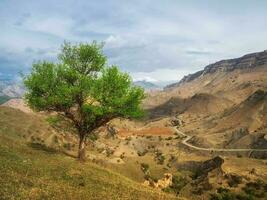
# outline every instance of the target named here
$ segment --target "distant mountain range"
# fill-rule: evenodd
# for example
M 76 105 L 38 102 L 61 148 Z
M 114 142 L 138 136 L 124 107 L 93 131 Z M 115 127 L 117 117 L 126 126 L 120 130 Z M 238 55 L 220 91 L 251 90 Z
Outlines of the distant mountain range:
M 217 72 L 231 72 L 235 70 L 241 70 L 245 71 L 260 67 L 267 64 L 267 50 L 263 51 L 249 54 L 243 56 L 239 58 L 230 59 L 226 60 L 222 60 L 207 66 L 202 70 L 195 72 L 195 73 L 184 76 L 180 81 L 166 86 L 165 88 L 171 88 L 176 87 L 184 83 L 190 82 L 207 74 L 213 74 Z
M 134 85 L 139 86 L 145 89 L 146 90 L 155 90 L 160 89 L 162 88 L 158 85 L 157 85 L 154 83 L 143 80 L 144 81 L 136 81 L 135 80 Z
M 21 98 L 23 95 L 25 91 L 25 89 L 21 81 L 13 80 L 15 79 L 11 76 L 4 76 L 3 73 L 0 77 L 0 104 L 1 104 L 7 101 L 12 98 Z

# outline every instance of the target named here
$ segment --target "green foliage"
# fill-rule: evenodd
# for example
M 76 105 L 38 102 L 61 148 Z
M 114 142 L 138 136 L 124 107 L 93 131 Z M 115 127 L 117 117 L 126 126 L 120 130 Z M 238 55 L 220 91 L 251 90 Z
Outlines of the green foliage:
M 71 150 L 71 146 L 73 146 L 69 143 L 64 143 L 63 146 L 66 150 L 70 151 Z
M 230 174 L 227 176 L 228 180 L 227 182 L 230 187 L 237 187 L 241 182 L 242 184 L 242 177 L 238 175 L 234 174 Z
M 63 121 L 61 120 L 63 119 L 58 116 L 50 116 L 46 118 L 46 121 L 52 126 L 57 126 L 59 122 Z
M 246 186 L 242 188 L 245 193 L 250 196 L 254 196 L 258 198 L 261 198 L 266 199 L 267 197 L 267 183 L 262 182 L 264 181 L 258 180 L 254 182 L 250 182 L 245 185 Z
M 194 181 L 196 179 L 203 174 L 203 170 L 202 172 L 201 168 L 197 168 L 193 170 L 192 173 L 191 177 Z
M 137 151 L 138 156 L 144 156 L 149 152 L 147 151 L 149 150 L 145 149 L 141 151 Z
M 145 175 L 145 179 L 149 179 L 150 178 L 149 165 L 145 163 L 141 163 L 141 169 Z
M 161 151 L 157 150 L 155 152 L 155 158 L 154 158 L 157 162 L 157 164 L 163 165 L 165 160 L 165 157 Z
M 238 200 L 236 199 L 234 194 L 230 192 L 221 192 L 223 193 L 219 193 L 213 194 L 211 195 L 210 200 Z
M 91 132 L 111 119 L 116 117 L 137 118 L 143 116 L 143 111 L 140 106 L 141 103 L 144 98 L 144 91 L 139 87 L 133 85 L 130 76 L 126 73 L 120 72 L 117 66 L 108 67 L 106 64 L 106 58 L 102 52 L 103 45 L 96 42 L 89 44 L 84 44 L 72 45 L 69 43 L 64 43 L 62 50 L 58 57 L 60 62 L 54 63 L 46 61 L 40 61 L 33 64 L 32 71 L 29 75 L 24 78 L 24 83 L 28 91 L 25 96 L 28 103 L 32 108 L 38 111 L 55 111 L 63 113 L 67 118 L 71 119 L 78 130 L 84 134 Z M 76 109 L 74 114 L 73 111 L 74 107 Z
M 87 138 L 92 141 L 96 141 L 99 137 L 97 133 L 93 132 L 92 134 L 88 135 L 88 137 Z
M 247 200 L 262 199 L 262 200 L 267 198 L 267 191 L 266 193 L 267 184 L 260 180 L 258 180 L 254 182 L 249 182 L 242 188 L 243 192 L 241 191 L 237 193 L 233 192 L 226 188 L 221 188 L 217 189 L 217 193 L 211 195 L 210 200 Z
M 187 180 L 183 177 L 176 175 L 175 174 L 172 178 L 172 185 L 162 190 L 166 192 L 171 192 L 177 194 L 175 195 L 179 195 L 180 192 L 183 187 L 187 184 Z

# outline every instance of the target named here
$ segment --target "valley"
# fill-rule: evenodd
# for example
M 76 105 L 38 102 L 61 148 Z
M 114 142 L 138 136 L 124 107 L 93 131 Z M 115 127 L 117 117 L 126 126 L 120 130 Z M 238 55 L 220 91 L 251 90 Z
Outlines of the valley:
M 33 112 L 21 98 L 13 98 L 0 106 L 0 144 L 1 150 L 0 159 L 2 176 L 8 177 L 0 180 L 1 185 L 0 194 L 5 199 L 13 198 L 18 199 L 73 199 L 99 199 L 108 196 L 112 199 L 213 199 L 219 199 L 227 195 L 234 199 L 266 199 L 267 161 L 267 52 L 265 51 L 226 61 L 222 61 L 206 67 L 203 71 L 187 76 L 178 83 L 167 87 L 163 90 L 147 91 L 147 96 L 142 105 L 146 110 L 146 115 L 143 119 L 133 120 L 118 118 L 112 120 L 106 125 L 101 127 L 88 137 L 86 143 L 87 161 L 83 164 L 76 161 L 78 146 L 78 139 L 75 128 L 66 119 L 54 112 Z M 11 196 L 15 186 L 19 188 L 18 196 Z M 59 191 L 64 191 L 64 195 L 59 195 Z M 49 167 L 43 168 L 44 162 Z

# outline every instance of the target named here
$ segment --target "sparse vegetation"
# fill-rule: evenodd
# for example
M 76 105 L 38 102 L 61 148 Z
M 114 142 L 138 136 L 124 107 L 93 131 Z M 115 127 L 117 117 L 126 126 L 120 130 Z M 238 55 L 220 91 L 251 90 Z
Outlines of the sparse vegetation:
M 176 194 L 178 196 L 181 190 L 187 183 L 187 182 L 186 178 L 176 175 L 175 174 L 172 178 L 172 185 L 162 190 L 166 192 L 171 192 Z
M 112 200 L 123 199 L 127 199 L 131 200 L 138 199 L 174 199 L 174 197 L 166 195 L 152 189 L 146 188 L 126 178 L 89 162 L 82 165 L 76 162 L 76 161 L 56 152 L 51 153 L 47 151 L 46 147 L 40 145 L 40 144 L 27 147 L 15 141 L 16 147 L 10 148 L 1 145 L 4 143 L 11 146 L 15 142 L 8 139 L 4 141 L 1 135 L 0 154 L 0 193 L 1 199 L 17 199 L 21 200 L 36 199 L 60 199 L 64 200 L 101 199 L 106 199 L 107 197 Z
M 69 143 L 64 143 L 63 146 L 66 150 L 70 151 L 72 147 L 73 146 Z
M 165 157 L 161 151 L 157 150 L 155 152 L 155 159 L 157 162 L 157 164 L 163 165 L 165 160 Z
M 266 183 L 265 183 L 262 181 L 259 180 L 255 182 L 249 182 L 241 189 L 245 192 L 239 191 L 241 192 L 235 192 L 230 190 L 226 188 L 219 188 L 217 189 L 217 193 L 211 195 L 210 200 L 261 200 L 266 199 L 267 195 L 266 187 L 267 187 Z
M 228 182 L 227 182 L 230 187 L 236 187 L 240 184 L 242 183 L 242 177 L 235 174 L 227 174 L 226 177 L 228 180 Z
M 147 154 L 149 152 L 147 151 L 149 150 L 145 149 L 142 151 L 137 151 L 138 156 L 143 156 Z
M 142 170 L 144 174 L 148 174 L 149 172 L 149 165 L 145 163 L 141 163 L 141 170 Z

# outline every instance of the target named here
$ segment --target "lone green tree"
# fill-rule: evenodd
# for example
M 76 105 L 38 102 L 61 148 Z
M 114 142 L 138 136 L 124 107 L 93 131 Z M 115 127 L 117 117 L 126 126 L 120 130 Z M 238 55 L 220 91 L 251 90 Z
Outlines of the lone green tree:
M 95 42 L 90 43 L 73 45 L 65 42 L 62 46 L 61 52 L 59 53 L 57 62 L 41 61 L 33 64 L 31 73 L 24 77 L 24 83 L 27 89 L 25 96 L 26 101 L 30 107 L 37 111 L 55 111 L 59 114 L 64 116 L 75 126 L 79 139 L 78 159 L 82 161 L 86 158 L 85 152 L 86 140 L 87 136 L 95 131 L 94 130 L 104 125 L 112 119 L 117 117 L 132 118 L 137 118 L 143 116 L 143 111 L 140 105 L 144 97 L 144 91 L 139 87 L 134 86 L 130 77 L 127 73 L 120 72 L 117 66 L 107 66 L 106 59 L 102 52 L 103 44 Z

